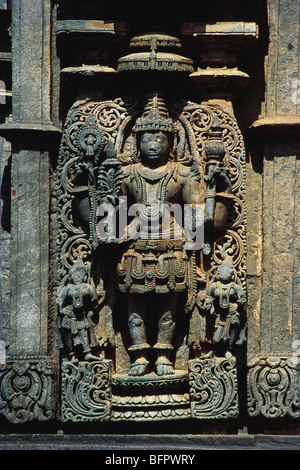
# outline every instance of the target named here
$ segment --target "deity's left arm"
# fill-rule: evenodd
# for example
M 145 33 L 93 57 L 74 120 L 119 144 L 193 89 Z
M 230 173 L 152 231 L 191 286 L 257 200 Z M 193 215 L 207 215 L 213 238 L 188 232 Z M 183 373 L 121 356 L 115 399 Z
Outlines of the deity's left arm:
M 222 230 L 226 224 L 229 216 L 233 200 L 233 196 L 231 193 L 231 185 L 229 180 L 222 181 L 222 175 L 220 178 L 220 184 L 216 185 L 220 190 L 216 192 L 215 202 L 214 218 L 208 228 L 215 230 Z M 201 179 L 198 181 L 190 177 L 186 177 L 184 180 L 182 195 L 184 204 L 191 204 L 195 206 L 205 204 L 205 182 Z
M 225 226 L 228 220 L 230 213 L 233 201 L 234 196 L 232 194 L 221 192 L 217 193 L 216 192 L 215 210 L 213 223 L 208 227 L 216 230 L 222 230 Z

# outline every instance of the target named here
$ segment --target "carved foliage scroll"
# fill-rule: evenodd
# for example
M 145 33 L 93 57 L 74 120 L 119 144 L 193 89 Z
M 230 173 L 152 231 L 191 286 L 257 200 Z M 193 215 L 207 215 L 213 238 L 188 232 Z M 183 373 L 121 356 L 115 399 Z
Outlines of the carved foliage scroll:
M 204 419 L 234 418 L 238 416 L 238 397 L 237 378 L 236 361 L 234 357 L 228 358 L 211 358 L 207 357 L 189 361 L 190 371 L 189 375 L 190 385 L 191 409 L 193 418 Z
M 37 362 L 27 360 L 21 361 L 20 360 L 7 364 L 0 369 L 0 411 L 11 423 L 23 423 L 35 420 L 44 421 L 55 418 L 55 403 L 54 401 L 55 393 L 54 372 L 52 364 L 44 360 Z
M 250 416 L 256 416 L 261 415 L 267 418 L 280 418 L 289 416 L 293 418 L 300 418 L 300 375 L 299 364 L 295 364 L 289 359 L 285 357 L 262 357 L 255 359 L 249 363 L 248 382 L 248 412 Z
M 77 365 L 70 362 L 64 362 L 62 366 L 62 396 L 61 415 L 62 421 L 82 422 L 91 421 L 104 421 L 110 419 L 111 399 L 111 366 L 110 361 L 101 361 L 89 363 L 87 362 L 82 362 Z

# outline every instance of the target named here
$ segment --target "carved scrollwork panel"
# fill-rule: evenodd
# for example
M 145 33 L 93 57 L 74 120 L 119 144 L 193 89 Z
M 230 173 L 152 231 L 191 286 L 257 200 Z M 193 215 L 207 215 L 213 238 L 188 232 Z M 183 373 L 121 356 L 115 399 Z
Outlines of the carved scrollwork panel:
M 36 361 L 32 361 L 28 360 L 18 360 L 7 364 L 0 369 L 0 411 L 11 423 L 23 423 L 35 420 L 42 421 L 53 419 L 55 416 L 55 392 L 54 369 L 52 363 L 45 360 Z
M 238 405 L 237 372 L 235 357 L 227 358 L 205 357 L 189 361 L 189 369 L 190 391 L 192 417 L 200 419 L 209 419 L 232 418 L 237 417 L 239 412 Z
M 255 358 L 248 365 L 249 368 L 247 380 L 248 392 L 248 415 L 255 416 L 261 415 L 267 418 L 281 418 L 287 416 L 294 418 L 300 418 L 299 394 L 300 390 L 299 384 L 300 376 L 299 365 L 294 365 L 290 359 L 285 357 L 270 357 Z
M 62 393 L 61 416 L 62 421 L 82 422 L 103 421 L 110 419 L 111 401 L 111 361 L 103 360 L 90 363 L 81 361 L 78 365 L 67 361 L 62 364 Z

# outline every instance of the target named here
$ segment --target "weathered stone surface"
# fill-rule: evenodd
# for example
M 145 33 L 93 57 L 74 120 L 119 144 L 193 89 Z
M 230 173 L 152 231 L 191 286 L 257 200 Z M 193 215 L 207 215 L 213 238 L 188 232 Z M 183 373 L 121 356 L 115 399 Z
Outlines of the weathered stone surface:
M 189 373 L 192 417 L 199 419 L 230 419 L 238 417 L 239 413 L 237 376 L 236 361 L 235 357 L 225 358 L 208 357 L 189 361 Z
M 0 366 L 0 413 L 9 421 L 14 424 L 26 423 L 33 421 L 46 421 L 54 419 L 56 406 L 55 401 L 55 378 L 53 364 L 45 359 L 33 359 L 28 357 L 25 359 L 9 360 L 5 365 Z
M 49 248 L 49 165 L 47 153 L 42 153 L 38 150 L 21 150 L 17 152 L 14 151 L 12 159 L 12 212 L 11 227 L 12 231 L 11 248 L 11 290 L 10 339 L 9 354 L 14 356 L 19 355 L 27 355 L 46 354 L 48 350 L 47 332 L 48 328 L 48 290 Z
M 13 121 L 19 122 L 40 123 L 46 124 L 51 122 L 50 113 L 50 100 L 51 72 L 50 57 L 51 53 L 50 42 L 50 36 L 51 2 L 47 0 L 43 0 L 37 4 L 27 0 L 23 1 L 16 0 L 14 4 L 12 12 L 12 33 L 13 39 L 12 46 L 13 68 L 13 94 L 15 98 L 13 101 Z
M 261 414 L 267 418 L 279 418 L 286 417 L 299 418 L 300 414 L 299 364 L 297 360 L 292 361 L 287 358 L 278 356 L 270 356 L 264 357 L 256 358 L 249 362 L 248 385 L 248 412 L 250 416 L 256 416 Z
M 70 422 L 81 422 L 105 421 L 109 420 L 111 411 L 111 361 L 96 361 L 92 363 L 82 362 L 77 365 L 70 362 L 65 362 L 62 364 L 61 389 L 62 398 L 61 405 L 61 418 L 63 422 L 72 421 Z
M 104 460 L 107 456 L 112 458 L 111 451 L 142 451 L 141 458 L 147 458 L 147 453 L 154 453 L 169 450 L 178 452 L 183 449 L 185 453 L 197 453 L 193 463 L 201 463 L 203 456 L 200 451 L 207 450 L 249 450 L 299 450 L 299 436 L 286 435 L 230 435 L 226 436 L 217 434 L 209 436 L 176 434 L 163 434 L 149 435 L 133 434 L 129 436 L 117 434 L 96 434 L 86 435 L 67 434 L 63 435 L 49 434 L 36 434 L 32 435 L 26 434 L 11 434 L 7 435 L 0 435 L 0 450 L 95 450 L 102 451 L 101 455 Z
M 193 423 L 192 414 L 200 429 L 226 429 L 215 418 L 232 418 L 230 426 L 270 430 L 284 432 L 298 433 L 300 337 L 299 306 L 300 239 L 299 216 L 299 59 L 299 1 L 231 2 L 193 6 L 193 19 L 185 6 L 173 22 L 162 20 L 158 26 L 155 11 L 136 22 L 133 18 L 123 21 L 120 9 L 116 20 L 113 7 L 86 3 L 17 0 L 12 3 L 0 1 L 0 61 L 6 93 L 1 95 L 0 133 L 12 143 L 0 141 L 2 186 L 0 340 L 6 348 L 1 374 L 1 411 L 11 422 L 52 420 L 54 403 L 58 408 L 63 398 L 63 422 L 106 421 L 123 423 L 176 419 Z M 112 249 L 107 245 L 100 255 L 95 208 L 102 197 L 119 198 L 117 189 L 124 171 L 136 200 L 155 193 L 166 176 L 155 179 L 155 172 L 139 167 L 140 173 L 129 172 L 138 157 L 136 136 L 146 123 L 137 119 L 147 117 L 142 102 L 152 86 L 170 97 L 167 108 L 161 105 L 153 125 L 170 131 L 176 144 L 170 153 L 172 167 L 181 170 L 171 181 L 197 178 L 193 166 L 201 162 L 206 189 L 190 193 L 205 195 L 207 221 L 212 207 L 217 210 L 216 226 L 225 232 L 205 240 L 203 252 L 185 264 L 188 308 L 180 304 L 176 319 L 170 303 L 164 333 L 154 314 L 163 304 L 146 303 L 152 316 L 142 336 L 140 325 L 145 323 L 141 302 L 126 304 L 125 297 L 130 289 L 140 289 L 148 300 L 149 291 L 178 285 L 183 251 L 165 244 Z M 215 195 L 214 165 L 224 160 L 218 176 L 228 173 L 234 198 L 233 211 L 224 226 L 224 208 Z M 63 339 L 62 356 L 69 354 L 67 371 L 66 361 L 57 362 L 64 378 L 62 396 L 51 387 L 57 356 L 54 319 L 58 313 L 57 329 Z M 104 361 L 110 357 L 106 402 L 88 394 L 98 386 L 94 360 Z M 70 267 L 81 258 L 87 265 L 86 279 L 76 282 L 69 277 Z M 122 273 L 122 300 L 116 301 L 112 274 L 118 267 Z M 230 283 L 220 275 L 219 268 L 227 264 L 226 256 L 233 264 Z M 58 163 L 56 146 L 61 121 L 66 125 Z M 86 284 L 96 291 L 97 307 L 87 302 Z M 192 374 L 193 393 L 187 389 L 190 358 L 197 371 Z M 218 389 L 215 402 L 202 398 L 207 392 Z M 134 256 L 138 257 L 144 270 L 131 267 Z M 165 201 L 172 202 L 170 185 L 167 181 Z M 42 372 L 39 360 L 51 365 Z M 238 287 L 248 294 L 246 305 Z M 193 171 L 183 173 L 188 160 Z M 130 35 L 131 55 L 125 50 Z M 251 438 L 247 445 L 256 446 L 258 441 Z M 260 447 L 275 444 L 259 440 Z M 233 349 L 234 358 L 222 357 Z M 82 369 L 75 361 L 87 360 Z M 56 193 L 51 187 L 56 173 Z M 157 330 L 164 341 L 156 341 Z M 10 48 L 9 30 L 12 34 L 12 52 Z M 63 302 L 55 304 L 61 292 Z M 160 264 L 159 275 L 155 269 L 156 262 Z M 127 306 L 131 312 L 129 329 Z M 207 355 L 213 351 L 218 361 Z M 238 397 L 242 412 L 238 417 Z M 174 337 L 165 330 L 175 331 Z

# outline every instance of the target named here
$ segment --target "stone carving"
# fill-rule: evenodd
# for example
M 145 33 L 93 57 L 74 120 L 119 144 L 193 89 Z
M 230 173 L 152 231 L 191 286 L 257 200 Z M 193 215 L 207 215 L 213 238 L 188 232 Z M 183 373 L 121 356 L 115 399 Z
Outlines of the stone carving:
M 192 417 L 200 419 L 209 419 L 236 418 L 238 415 L 238 392 L 237 379 L 236 360 L 234 357 L 226 358 L 217 358 L 210 354 L 210 357 L 204 357 L 190 361 L 189 364 L 190 371 L 189 375 L 190 385 L 191 407 Z
M 167 239 L 164 235 L 164 217 L 168 207 L 172 204 L 177 204 L 181 199 L 184 204 L 198 205 L 203 202 L 203 185 L 201 179 L 194 176 L 184 165 L 176 162 L 170 162 L 170 148 L 169 140 L 173 131 L 173 123 L 169 116 L 163 98 L 153 94 L 146 103 L 143 115 L 136 120 L 135 128 L 140 156 L 140 162 L 129 166 L 123 180 L 122 193 L 139 205 L 141 211 L 138 223 L 139 239 L 126 250 L 117 266 L 119 288 L 121 292 L 126 293 L 128 301 L 128 319 L 131 342 L 129 349 L 133 356 L 129 375 L 143 375 L 149 371 L 149 364 L 148 350 L 150 346 L 147 335 L 146 329 L 149 322 L 147 308 L 146 294 L 156 294 L 155 299 L 148 297 L 150 302 L 157 300 L 155 307 L 158 313 L 157 323 L 158 327 L 157 340 L 152 348 L 156 351 L 155 371 L 159 375 L 174 374 L 174 369 L 170 357 L 176 322 L 176 313 L 179 293 L 189 291 L 196 273 L 192 265 L 194 255 L 189 255 L 184 246 L 188 239 L 172 214 L 170 218 L 170 223 L 167 228 L 170 232 Z M 154 237 L 151 223 L 154 217 L 157 224 Z
M 300 414 L 299 388 L 299 364 L 295 364 L 289 359 L 285 357 L 280 357 L 272 356 L 253 359 L 248 365 L 249 369 L 247 381 L 248 381 L 248 415 L 255 416 L 261 415 L 267 418 L 281 418 L 287 416 L 294 418 L 299 418 Z
M 182 49 L 182 45 L 178 38 L 169 34 L 151 33 L 153 34 L 143 34 L 132 38 L 129 45 L 133 53 L 120 58 L 118 62 L 118 72 L 137 70 L 150 70 L 174 72 L 185 72 L 190 73 L 194 72 L 193 60 L 178 54 L 178 50 Z
M 111 418 L 113 421 L 126 420 L 131 420 L 144 421 L 156 419 L 160 420 L 171 419 L 183 419 L 191 417 L 188 376 L 181 371 L 171 375 L 165 375 L 163 378 L 154 373 L 141 377 L 128 377 L 126 378 L 119 374 L 115 375 L 112 381 L 112 411 Z
M 111 365 L 109 360 L 91 362 L 81 362 L 77 364 L 70 362 L 63 362 L 62 367 L 62 392 L 61 415 L 62 421 L 82 422 L 89 421 L 104 421 L 109 419 L 111 406 Z
M 0 367 L 0 411 L 11 423 L 23 423 L 35 420 L 44 421 L 55 418 L 55 404 L 54 399 L 55 395 L 54 374 L 54 370 L 52 364 L 45 360 L 35 361 L 27 359 L 23 360 L 18 359 Z
M 57 301 L 59 307 L 58 328 L 61 339 L 61 346 L 66 353 L 70 356 L 72 360 L 76 360 L 75 351 L 79 356 L 83 356 L 85 361 L 95 360 L 99 359 L 91 354 L 91 347 L 96 345 L 96 342 L 93 329 L 93 324 L 91 320 L 93 306 L 97 297 L 96 290 L 85 280 L 87 273 L 87 268 L 80 257 L 70 269 L 70 282 L 58 292 Z
M 75 103 L 69 111 L 61 143 L 56 182 L 58 231 L 57 244 L 58 265 L 57 270 L 59 317 L 57 333 L 62 334 L 62 321 L 69 315 L 76 317 L 71 291 L 94 293 L 83 301 L 83 312 L 90 321 L 79 331 L 86 332 L 89 348 L 84 350 L 78 332 L 76 337 L 86 358 L 75 351 L 75 340 L 69 352 L 62 341 L 62 357 L 69 361 L 72 355 L 81 361 L 112 359 L 113 412 L 110 419 L 124 419 L 125 413 L 129 420 L 180 416 L 190 416 L 190 409 L 186 408 L 187 390 L 176 394 L 173 388 L 180 374 L 188 385 L 188 361 L 193 355 L 198 359 L 212 351 L 217 357 L 211 357 L 213 373 L 217 376 L 223 354 L 234 351 L 235 343 L 244 341 L 245 265 L 245 212 L 244 187 L 245 155 L 242 137 L 234 118 L 216 105 L 203 105 L 171 97 L 156 91 L 145 96 L 124 97 L 109 101 L 83 101 Z M 87 276 L 75 286 L 70 273 L 80 263 L 85 265 Z M 158 397 L 160 383 L 165 384 L 163 392 L 169 411 L 162 412 L 164 406 Z M 199 247 L 194 244 L 204 224 L 206 228 Z M 81 375 L 71 373 L 73 384 L 85 381 Z M 230 281 L 219 278 L 230 264 Z M 177 209 L 183 214 L 185 206 L 189 208 L 186 219 L 179 220 Z M 68 393 L 68 400 L 77 402 L 76 394 Z M 157 38 L 153 48 L 159 47 L 161 38 Z M 153 382 L 157 385 L 148 396 Z M 120 66 L 134 58 L 129 56 Z M 139 383 L 139 394 L 134 393 Z M 133 46 L 141 45 L 139 40 Z
M 243 338 L 245 321 L 244 316 L 244 308 L 246 301 L 245 293 L 241 285 L 236 282 L 236 273 L 232 263 L 232 259 L 228 258 L 219 266 L 217 274 L 217 279 L 208 285 L 205 305 L 209 312 L 214 318 L 214 330 L 212 340 L 216 345 L 222 344 L 225 349 L 226 353 L 231 353 L 232 349 L 239 338 L 241 331 L 242 333 L 241 341 Z

